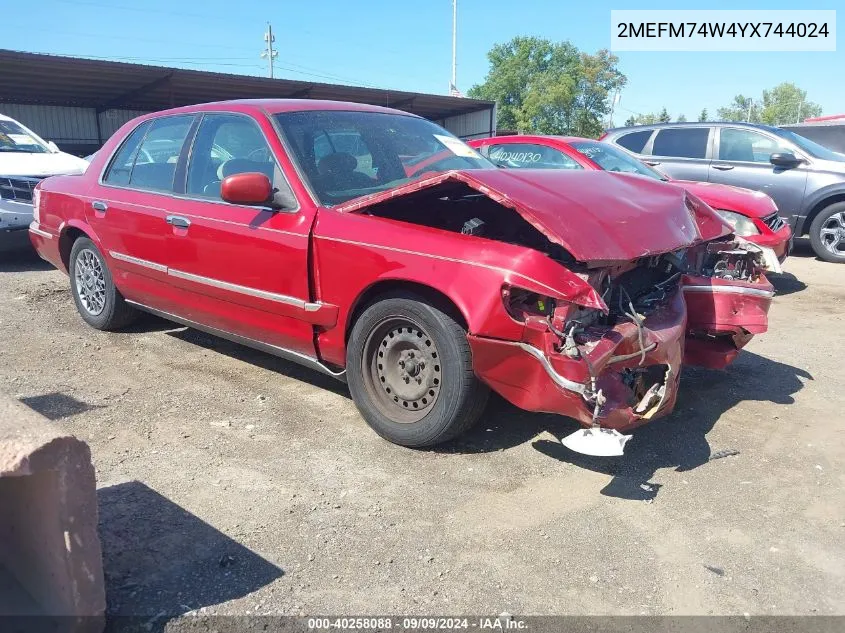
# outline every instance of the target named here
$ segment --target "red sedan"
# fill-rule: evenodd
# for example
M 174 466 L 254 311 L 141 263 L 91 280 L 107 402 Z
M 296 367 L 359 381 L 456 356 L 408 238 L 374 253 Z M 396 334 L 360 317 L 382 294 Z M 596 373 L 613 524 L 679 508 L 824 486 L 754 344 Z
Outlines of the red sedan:
M 121 329 L 142 310 L 275 354 L 346 381 L 363 418 L 383 437 L 405 446 L 429 446 L 459 435 L 481 416 L 490 387 L 521 408 L 569 415 L 585 425 L 625 431 L 672 411 L 683 361 L 722 367 L 754 334 L 765 331 L 773 290 L 762 273 L 760 253 L 735 240 L 724 223 L 695 196 L 659 181 L 591 172 L 501 170 L 436 124 L 408 114 L 374 106 L 305 100 L 263 100 L 196 105 L 147 115 L 127 123 L 98 152 L 84 175 L 48 178 L 36 187 L 31 238 L 40 255 L 68 274 L 78 314 L 94 329 Z
M 632 173 L 677 184 L 698 197 L 719 213 L 733 228 L 736 234 L 766 249 L 767 268 L 774 272 L 781 272 L 780 264 L 786 259 L 790 249 L 792 237 L 791 227 L 779 216 L 775 202 L 764 193 L 722 184 L 677 180 L 673 180 L 617 147 L 585 138 L 523 135 L 514 135 L 475 140 L 468 143 L 498 165 L 512 168 L 585 169 Z

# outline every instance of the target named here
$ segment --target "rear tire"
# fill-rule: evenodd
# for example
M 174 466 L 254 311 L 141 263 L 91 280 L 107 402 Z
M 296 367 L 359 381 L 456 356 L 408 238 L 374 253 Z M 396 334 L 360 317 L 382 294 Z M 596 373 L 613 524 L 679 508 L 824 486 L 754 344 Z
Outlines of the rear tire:
M 78 311 L 83 320 L 97 330 L 116 330 L 128 325 L 137 318 L 138 312 L 128 304 L 113 283 L 113 279 L 102 254 L 93 241 L 86 237 L 80 237 L 73 243 L 69 260 L 71 291 Z
M 845 202 L 837 202 L 823 209 L 814 219 L 810 227 L 809 234 L 812 247 L 816 255 L 823 260 L 836 263 L 845 263 Z
M 450 440 L 470 428 L 483 412 L 490 390 L 474 375 L 470 350 L 465 331 L 449 313 L 448 308 L 435 306 L 415 294 L 397 291 L 384 296 L 364 310 L 353 326 L 347 350 L 347 377 L 353 400 L 367 423 L 382 437 L 396 444 L 415 448 L 428 447 Z

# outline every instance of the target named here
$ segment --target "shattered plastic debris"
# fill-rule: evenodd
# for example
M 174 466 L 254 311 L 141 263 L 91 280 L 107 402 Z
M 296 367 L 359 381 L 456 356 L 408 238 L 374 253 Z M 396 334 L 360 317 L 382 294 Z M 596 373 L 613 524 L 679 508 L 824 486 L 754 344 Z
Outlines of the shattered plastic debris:
M 632 435 L 624 435 L 613 429 L 593 427 L 579 430 L 567 436 L 561 440 L 562 444 L 571 450 L 580 453 L 593 456 L 623 456 L 624 445 L 631 439 Z
M 731 456 L 735 456 L 740 454 L 740 451 L 735 449 L 722 449 L 724 450 L 717 451 L 711 454 L 708 461 L 711 461 Z

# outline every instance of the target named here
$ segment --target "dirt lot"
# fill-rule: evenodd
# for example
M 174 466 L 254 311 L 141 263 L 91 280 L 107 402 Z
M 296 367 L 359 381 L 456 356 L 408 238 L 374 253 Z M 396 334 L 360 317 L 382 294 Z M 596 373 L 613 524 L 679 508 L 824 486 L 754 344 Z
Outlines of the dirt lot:
M 386 613 L 661 614 L 845 614 L 845 396 L 845 327 L 845 267 L 819 262 L 801 244 L 785 275 L 774 280 L 779 291 L 770 315 L 770 333 L 756 338 L 729 372 L 686 371 L 676 413 L 637 432 L 622 459 L 585 458 L 563 448 L 557 439 L 577 428 L 569 419 L 524 413 L 495 398 L 477 429 L 461 440 L 436 451 L 414 451 L 387 444 L 364 426 L 343 385 L 286 362 L 150 317 L 126 333 L 102 334 L 87 327 L 76 314 L 65 277 L 33 256 L 20 253 L 0 260 L 0 385 L 90 444 L 97 469 L 109 612 L 163 617 L 199 609 L 200 613 L 369 614 Z M 721 450 L 740 454 L 711 460 Z

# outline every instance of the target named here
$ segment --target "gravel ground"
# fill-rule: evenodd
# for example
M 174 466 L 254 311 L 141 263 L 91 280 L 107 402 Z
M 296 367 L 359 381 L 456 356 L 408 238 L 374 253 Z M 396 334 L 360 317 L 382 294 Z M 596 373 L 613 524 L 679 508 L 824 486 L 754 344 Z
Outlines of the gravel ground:
M 558 439 L 578 427 L 566 418 L 524 413 L 495 397 L 476 430 L 439 450 L 413 451 L 385 443 L 365 426 L 343 385 L 286 362 L 149 316 L 125 333 L 100 333 L 86 326 L 76 314 L 65 277 L 28 253 L 6 254 L 0 262 L 0 385 L 90 444 L 96 466 L 109 613 L 168 618 L 177 614 L 428 614 L 486 613 L 555 614 L 845 614 L 845 456 L 843 399 L 845 332 L 845 267 L 820 262 L 800 243 L 784 274 L 773 280 L 779 291 L 770 314 L 770 332 L 756 338 L 728 372 L 685 371 L 677 412 L 636 432 L 623 458 L 586 458 L 562 448 Z

